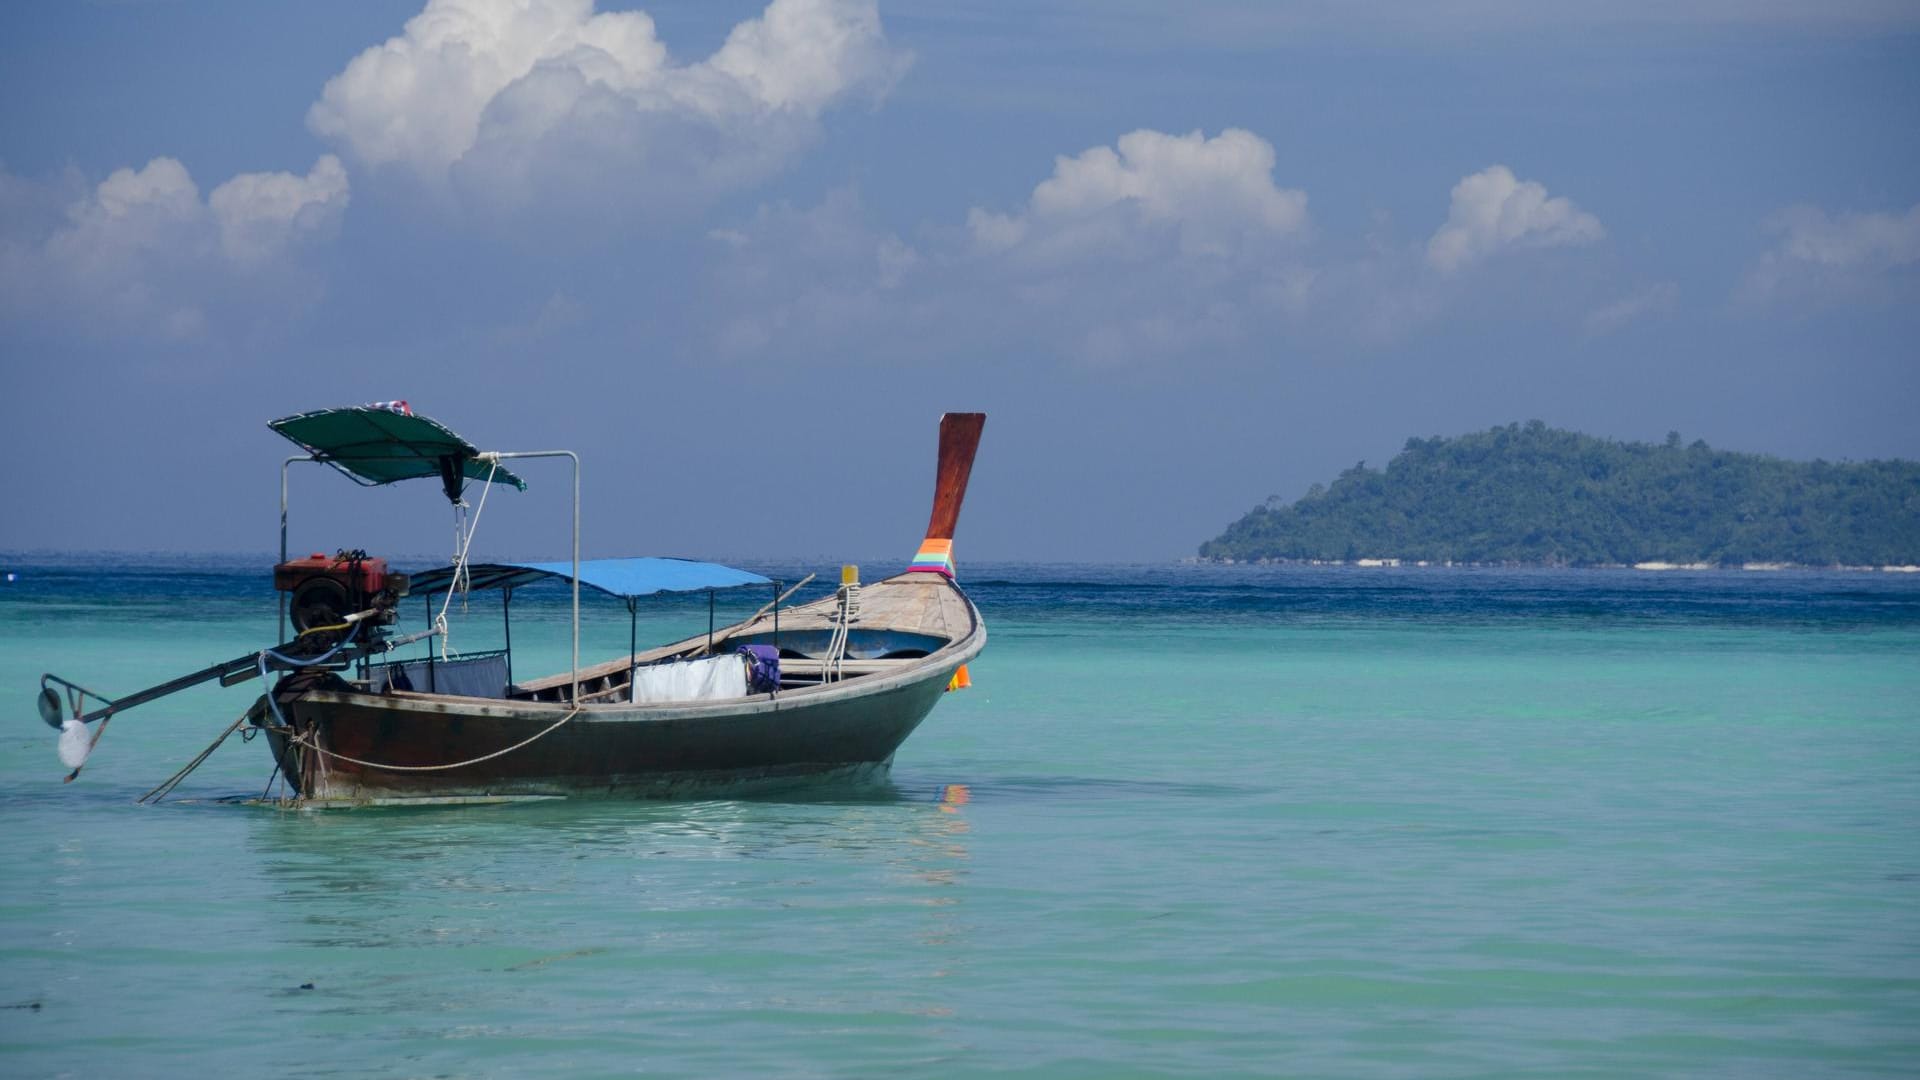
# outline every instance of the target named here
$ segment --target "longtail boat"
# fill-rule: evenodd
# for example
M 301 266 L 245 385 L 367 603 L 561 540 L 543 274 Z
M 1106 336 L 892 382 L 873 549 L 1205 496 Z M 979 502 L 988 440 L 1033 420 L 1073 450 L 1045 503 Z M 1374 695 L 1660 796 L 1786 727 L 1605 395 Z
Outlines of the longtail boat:
M 304 451 L 282 464 L 281 560 L 273 572 L 282 607 L 283 642 L 115 700 L 48 673 L 37 701 L 43 720 L 61 731 L 61 756 L 76 777 L 113 716 L 144 702 L 211 680 L 230 686 L 257 676 L 272 684 L 226 734 L 247 726 L 264 734 L 290 803 L 310 807 L 501 801 L 589 795 L 661 799 L 743 793 L 825 778 L 859 780 L 885 775 L 898 748 L 946 692 L 969 684 L 967 665 L 985 646 L 982 616 L 954 578 L 952 542 L 984 421 L 976 412 L 941 417 L 933 510 L 924 539 L 907 571 L 863 585 L 849 566 L 837 590 L 813 602 L 784 607 L 779 582 L 718 564 L 672 559 L 579 559 L 579 457 L 567 451 L 487 452 L 399 402 L 302 413 L 269 424 Z M 327 464 L 366 486 L 437 477 L 462 529 L 454 565 L 403 575 L 359 550 L 289 560 L 286 549 L 287 468 L 302 461 Z M 466 494 L 525 484 L 506 464 L 528 458 L 566 458 L 573 464 L 573 559 L 546 563 L 472 563 L 465 558 L 479 514 L 467 518 Z M 632 642 L 631 621 L 638 596 L 770 585 L 774 601 L 743 621 L 643 651 Z M 572 584 L 572 667 L 524 682 L 513 680 L 510 607 L 513 589 L 554 577 Z M 420 633 L 397 634 L 397 607 L 407 595 L 436 598 L 499 588 L 508 625 L 507 648 L 469 655 L 447 651 L 445 611 Z M 630 615 L 630 653 L 582 667 L 579 651 L 581 586 L 625 599 Z M 423 641 L 426 655 L 393 656 Z M 148 795 L 164 795 L 187 769 Z

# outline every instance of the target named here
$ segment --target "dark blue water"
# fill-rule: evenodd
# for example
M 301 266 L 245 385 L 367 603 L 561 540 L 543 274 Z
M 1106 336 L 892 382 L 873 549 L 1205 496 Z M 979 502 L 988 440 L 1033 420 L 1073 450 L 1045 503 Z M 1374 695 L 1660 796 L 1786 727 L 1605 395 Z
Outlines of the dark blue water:
M 1331 618 L 1433 620 L 1681 621 L 1833 628 L 1912 625 L 1920 620 L 1920 574 L 1862 571 L 1668 571 L 1532 569 L 978 563 L 966 565 L 962 580 L 978 605 L 1013 616 L 1114 615 L 1197 621 Z M 0 573 L 15 571 L 17 580 L 0 592 L 0 602 L 38 611 L 99 604 L 147 609 L 190 603 L 272 606 L 271 555 L 143 556 L 96 554 L 64 556 L 0 555 Z M 838 580 L 838 565 L 766 561 L 742 566 L 790 584 L 812 573 L 817 579 L 796 595 L 795 604 L 827 594 Z M 550 583 L 516 591 L 516 603 L 553 607 L 568 598 L 564 584 Z M 706 611 L 706 594 L 659 597 L 644 601 L 654 612 Z M 745 589 L 721 594 L 750 609 L 769 598 Z M 624 612 L 622 605 L 587 591 L 587 602 Z M 425 569 L 396 560 L 395 569 Z

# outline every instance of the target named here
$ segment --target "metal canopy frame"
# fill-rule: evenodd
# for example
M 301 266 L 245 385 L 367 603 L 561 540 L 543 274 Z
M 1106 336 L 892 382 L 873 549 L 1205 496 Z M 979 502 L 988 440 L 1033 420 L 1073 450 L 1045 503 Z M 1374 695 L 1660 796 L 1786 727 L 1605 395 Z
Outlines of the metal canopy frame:
M 474 454 L 472 460 L 490 465 L 509 460 L 565 457 L 572 463 L 572 530 L 571 541 L 572 587 L 571 697 L 574 704 L 578 705 L 579 689 L 580 599 L 581 465 L 578 453 L 566 450 L 538 450 L 513 452 L 485 451 Z M 283 462 L 281 472 L 280 529 L 279 561 L 283 563 L 288 560 L 289 473 L 292 464 L 303 462 L 338 466 L 322 455 L 304 454 L 287 457 Z M 285 637 L 287 596 L 281 593 L 279 600 L 279 634 Z
M 569 577 L 592 590 L 622 600 L 629 613 L 629 686 L 633 680 L 637 666 L 637 614 L 640 599 L 662 593 L 707 593 L 709 621 L 706 650 L 710 655 L 716 630 L 716 592 L 779 583 L 758 574 L 715 563 L 668 557 L 640 557 L 582 562 L 570 574 L 555 563 L 481 563 L 440 567 L 411 576 L 412 585 L 428 598 L 463 578 L 465 594 L 498 589 L 502 596 L 503 629 L 511 683 L 511 598 L 517 589 L 551 579 Z

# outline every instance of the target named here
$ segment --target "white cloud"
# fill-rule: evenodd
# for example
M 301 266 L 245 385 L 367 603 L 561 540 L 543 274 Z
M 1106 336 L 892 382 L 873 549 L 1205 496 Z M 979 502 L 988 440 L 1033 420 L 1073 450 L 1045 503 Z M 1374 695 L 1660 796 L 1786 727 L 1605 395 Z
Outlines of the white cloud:
M 141 287 L 137 279 L 141 263 L 148 257 L 170 259 L 198 257 L 207 245 L 206 214 L 197 186 L 179 160 L 160 156 L 139 169 L 119 168 L 65 212 L 66 224 L 54 230 L 40 249 L 48 270 L 94 289 L 112 288 L 118 282 L 132 289 Z
M 322 156 L 305 178 L 283 172 L 239 174 L 216 188 L 207 201 L 218 228 L 223 252 L 237 263 L 258 264 L 278 255 L 294 242 L 329 235 L 336 229 L 349 200 L 349 180 L 339 160 L 331 154 Z
M 592 0 L 520 3 L 503 0 L 431 0 L 423 11 L 406 23 L 403 34 L 364 51 L 325 84 L 320 100 L 309 109 L 308 124 L 315 133 L 345 143 L 359 160 L 371 165 L 404 164 L 427 176 L 440 175 L 475 143 L 484 109 L 497 95 L 543 62 L 575 70 L 599 83 L 627 90 L 654 80 L 666 64 L 666 49 L 656 40 L 652 20 L 642 13 L 592 14 Z
M 456 182 L 480 197 L 517 204 L 587 185 L 646 202 L 664 185 L 674 196 L 695 197 L 760 179 L 815 136 L 819 114 L 850 97 L 884 95 L 904 70 L 908 57 L 888 44 L 873 0 L 773 0 L 760 17 L 738 24 L 718 51 L 702 63 L 675 64 L 643 12 L 595 12 L 593 0 L 431 0 L 398 36 L 365 51 L 328 82 L 307 116 L 310 128 L 371 166 L 404 168 L 433 188 Z
M 747 357 L 802 341 L 811 347 L 872 352 L 880 339 L 903 342 L 928 331 L 934 320 L 933 312 L 922 303 L 892 293 L 923 270 L 924 256 L 895 235 L 871 228 L 857 193 L 846 189 L 830 193 L 819 206 L 804 210 L 784 204 L 761 207 L 752 220 L 738 227 L 710 230 L 712 259 L 705 260 L 709 289 L 725 310 L 711 344 L 718 355 L 730 358 Z
M 984 251 L 1003 252 L 1017 248 L 1058 261 L 1087 257 L 1099 250 L 1131 247 L 1145 233 L 1171 229 L 1183 254 L 1226 256 L 1273 239 L 1298 235 L 1307 228 L 1306 194 L 1275 186 L 1272 175 L 1276 159 L 1272 144 L 1245 130 L 1227 129 L 1211 139 L 1198 130 L 1181 136 L 1143 129 L 1123 135 L 1114 147 L 1093 147 L 1074 157 L 1057 157 L 1053 175 L 1036 186 L 1023 213 L 1001 214 L 977 208 L 969 213 L 968 226 L 976 244 Z
M 1021 205 L 1008 210 L 974 207 L 960 228 L 926 225 L 904 240 L 884 231 L 850 198 L 838 196 L 811 210 L 781 205 L 710 231 L 707 297 L 723 329 L 709 345 L 721 355 L 918 357 L 930 363 L 1052 360 L 1087 369 L 1167 369 L 1201 363 L 1219 370 L 1267 366 L 1301 355 L 1338 356 L 1394 345 L 1455 313 L 1500 305 L 1483 275 L 1434 275 L 1427 236 L 1396 239 L 1384 218 L 1344 254 L 1308 249 L 1307 195 L 1275 183 L 1276 148 L 1251 132 L 1171 134 L 1141 129 L 1106 145 L 1059 157 Z M 1599 238 L 1600 226 L 1590 215 L 1497 167 L 1463 181 L 1455 193 L 1457 249 L 1444 246 L 1450 268 L 1504 247 L 1580 243 Z M 1563 280 L 1520 285 L 1530 309 L 1598 334 L 1673 307 L 1677 288 L 1661 283 L 1602 306 Z
M 484 337 L 493 348 L 520 350 L 539 345 L 552 343 L 586 324 L 591 317 L 591 309 L 585 302 L 562 290 L 551 293 L 537 310 L 517 320 L 487 331 Z
M 1586 332 L 1591 338 L 1611 333 L 1641 319 L 1673 310 L 1678 299 L 1678 286 L 1671 282 L 1661 282 L 1646 287 L 1617 300 L 1594 309 L 1583 319 Z
M 1021 325 L 1059 355 L 1093 368 L 1149 363 L 1245 340 L 1255 327 L 1276 318 L 1298 317 L 1312 307 L 1317 275 L 1299 264 L 1298 249 L 1309 228 L 1306 193 L 1275 185 L 1275 147 L 1250 131 L 1229 128 L 1210 138 L 1201 130 L 1179 135 L 1143 129 L 1124 134 L 1114 144 L 1055 159 L 1053 173 L 1035 186 L 1025 206 L 1009 214 L 975 207 L 966 218 L 966 249 L 943 256 L 959 279 L 953 288 L 988 308 L 974 316 L 986 322 Z
M 337 221 L 347 201 L 348 181 L 337 159 L 325 155 L 305 178 L 282 172 L 242 174 L 219 186 L 206 201 L 182 162 L 158 156 L 139 169 L 123 168 L 75 196 L 59 214 L 42 214 L 36 223 L 13 222 L 0 246 L 0 284 L 7 316 L 26 320 L 71 318 L 93 332 L 123 332 L 167 338 L 194 337 L 208 326 L 207 305 L 226 298 L 260 295 L 264 271 L 285 260 L 301 243 L 327 232 Z M 36 185 L 10 176 L 5 187 L 17 194 Z
M 847 193 L 837 193 L 816 207 L 765 206 L 752 220 L 710 232 L 703 304 L 717 313 L 705 352 L 735 360 L 821 358 L 859 366 L 878 362 L 929 367 L 964 362 L 978 375 L 999 365 L 1060 362 L 1088 369 L 1155 368 L 1199 353 L 1216 357 L 1247 341 L 1255 330 L 1291 315 L 1312 286 L 1311 275 L 1209 256 L 1180 255 L 1176 240 L 1163 236 L 1166 259 L 1088 259 L 1074 263 L 1026 261 L 1023 253 L 981 249 L 970 231 L 928 227 L 911 240 L 886 231 Z
M 1453 187 L 1448 221 L 1432 236 L 1427 248 L 1427 263 L 1443 272 L 1452 272 L 1506 248 L 1571 246 L 1596 242 L 1605 235 L 1599 220 L 1564 197 L 1549 197 L 1541 183 L 1519 180 L 1505 165 L 1496 165 L 1465 177 Z
M 736 26 L 719 52 L 703 65 L 745 89 L 757 109 L 793 109 L 815 116 L 846 94 L 860 89 L 884 95 L 904 72 L 905 55 L 888 48 L 875 4 L 830 0 L 774 0 L 760 18 Z M 696 79 L 705 75 L 697 65 L 693 70 Z
M 1274 185 L 1274 147 L 1245 130 L 1178 135 L 1142 130 L 1077 155 L 1060 157 L 1023 206 L 1009 213 L 973 208 L 963 229 L 927 227 L 913 243 L 873 226 L 854 196 L 839 192 L 814 209 L 766 206 L 751 221 L 709 231 L 714 268 L 707 278 L 714 301 L 729 312 L 712 346 L 721 355 L 741 356 L 804 345 L 830 352 L 917 356 L 945 346 L 969 355 L 1051 356 L 1094 369 L 1146 365 L 1242 344 L 1265 325 L 1306 315 L 1316 299 L 1317 274 L 1300 265 L 1294 249 L 1307 228 L 1306 195 Z
M 1766 228 L 1779 237 L 1776 245 L 1756 262 L 1741 285 L 1739 296 L 1753 303 L 1789 298 L 1831 303 L 1910 299 L 1916 283 L 1916 267 L 1920 267 L 1920 207 L 1920 203 L 1905 211 L 1830 214 L 1817 206 L 1794 206 L 1778 212 L 1766 221 Z
M 152 159 L 143 169 L 120 168 L 98 185 L 93 202 L 74 207 L 76 220 L 111 221 L 129 221 L 151 212 L 162 218 L 178 220 L 196 216 L 199 211 L 198 189 L 181 162 L 168 157 Z
M 1818 207 L 1800 206 L 1781 211 L 1770 223 L 1772 230 L 1783 235 L 1776 257 L 1837 269 L 1886 269 L 1920 262 L 1920 204 L 1903 213 L 1847 213 L 1832 217 Z

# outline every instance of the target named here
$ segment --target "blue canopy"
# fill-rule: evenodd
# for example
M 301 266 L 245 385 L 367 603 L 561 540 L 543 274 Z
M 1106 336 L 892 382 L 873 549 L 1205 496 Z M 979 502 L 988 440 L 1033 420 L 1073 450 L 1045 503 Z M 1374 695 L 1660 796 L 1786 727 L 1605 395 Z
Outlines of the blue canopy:
M 583 560 L 580 564 L 580 584 L 625 600 L 662 592 L 689 592 L 771 584 L 771 578 L 715 563 L 664 557 L 636 557 L 615 559 Z M 551 578 L 573 579 L 573 564 L 569 561 L 548 562 L 468 564 L 469 589 L 514 588 Z M 447 589 L 453 580 L 454 566 L 446 566 L 409 575 L 410 591 L 417 595 Z

